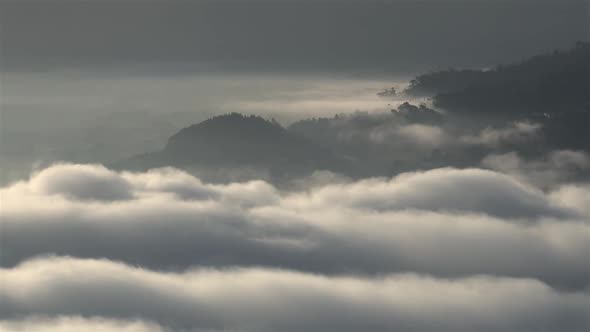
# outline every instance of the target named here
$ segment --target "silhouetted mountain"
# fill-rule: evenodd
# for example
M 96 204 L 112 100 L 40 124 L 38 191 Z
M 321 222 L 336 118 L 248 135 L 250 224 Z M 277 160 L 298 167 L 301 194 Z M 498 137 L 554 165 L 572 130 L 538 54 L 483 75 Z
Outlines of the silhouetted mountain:
M 572 112 L 552 115 L 532 114 L 515 121 L 503 119 L 482 122 L 480 117 L 475 118 L 459 114 L 442 114 L 425 106 L 403 103 L 395 111 L 379 113 L 358 112 L 326 118 L 315 118 L 298 121 L 285 129 L 274 121 L 269 121 L 257 116 L 245 116 L 234 113 L 215 117 L 183 129 L 171 137 L 161 151 L 139 155 L 111 166 L 119 169 L 138 170 L 170 166 L 186 170 L 207 181 L 220 182 L 263 178 L 277 185 L 289 185 L 290 181 L 320 170 L 327 170 L 354 178 L 394 175 L 406 171 L 452 166 L 457 167 L 480 167 L 483 159 L 490 155 L 500 155 L 513 152 L 528 160 L 539 160 L 557 150 L 590 151 L 590 112 Z
M 456 112 L 505 114 L 560 113 L 588 111 L 590 104 L 590 43 L 579 42 L 572 50 L 564 52 L 556 51 L 550 54 L 538 55 L 519 63 L 496 67 L 490 70 L 449 70 L 430 73 L 416 77 L 405 91 L 406 94 L 414 96 L 433 96 L 433 103 L 438 108 Z
M 140 170 L 159 167 L 170 166 L 187 169 L 229 169 L 236 170 L 250 168 L 263 169 L 275 178 L 309 172 L 321 169 L 345 168 L 344 162 L 333 154 L 330 150 L 288 131 L 275 121 L 268 121 L 255 115 L 247 116 L 235 113 L 217 116 L 194 125 L 187 127 L 170 137 L 164 149 L 156 152 L 139 155 L 116 164 L 117 168 Z
M 418 76 L 405 92 L 409 94 L 435 93 L 433 100 L 436 110 L 423 105 L 416 106 L 406 102 L 390 112 L 378 113 L 359 112 L 327 118 L 314 118 L 298 121 L 285 129 L 274 120 L 269 121 L 257 116 L 245 116 L 235 113 L 215 117 L 183 129 L 171 137 L 161 151 L 140 155 L 113 165 L 119 168 L 137 170 L 170 166 L 192 171 L 206 180 L 219 181 L 237 180 L 230 174 L 249 173 L 245 178 L 265 178 L 277 184 L 321 170 L 328 170 L 356 178 L 371 176 L 389 176 L 404 171 L 448 166 L 463 167 L 478 166 L 487 155 L 513 153 L 534 161 L 558 150 L 590 151 L 590 113 L 589 109 L 590 65 L 590 44 L 580 43 L 570 51 L 537 56 L 517 64 L 501 66 L 485 71 L 446 71 Z

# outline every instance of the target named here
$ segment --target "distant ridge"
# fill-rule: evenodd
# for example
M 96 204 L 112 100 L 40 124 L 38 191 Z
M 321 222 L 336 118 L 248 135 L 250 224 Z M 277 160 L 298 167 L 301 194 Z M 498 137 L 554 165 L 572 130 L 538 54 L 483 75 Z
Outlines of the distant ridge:
M 573 49 L 534 56 L 518 63 L 497 66 L 489 70 L 462 70 L 452 69 L 424 74 L 415 78 L 404 92 L 411 96 L 432 96 L 434 107 L 457 112 L 466 112 L 470 114 L 487 113 L 499 114 L 504 113 L 520 114 L 547 113 L 553 114 L 577 112 L 588 112 L 590 105 L 590 42 L 578 42 Z
M 248 167 L 256 167 L 265 168 L 275 175 L 279 176 L 316 170 L 337 167 L 344 162 L 336 157 L 329 149 L 313 143 L 307 139 L 287 130 L 274 120 L 269 121 L 259 116 L 251 115 L 247 116 L 237 113 L 231 113 L 214 117 L 199 123 L 186 127 L 170 137 L 164 149 L 160 151 L 138 155 L 114 164 L 116 168 L 139 170 L 169 166 L 181 168 L 216 167 L 237 169 Z

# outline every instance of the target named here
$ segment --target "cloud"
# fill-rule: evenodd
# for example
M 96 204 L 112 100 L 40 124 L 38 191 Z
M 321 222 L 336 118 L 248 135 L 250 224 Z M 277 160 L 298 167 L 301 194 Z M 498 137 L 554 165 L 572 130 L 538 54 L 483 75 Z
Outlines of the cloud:
M 69 317 L 59 317 L 55 318 L 43 317 L 35 317 L 24 319 L 5 320 L 0 322 L 0 332 L 44 332 L 48 331 L 55 332 L 78 332 L 82 331 L 103 332 L 164 332 L 168 331 L 156 324 L 135 320 L 126 321 L 101 318 L 83 318 L 79 316 L 71 316 Z
M 459 169 L 444 168 L 423 172 L 405 173 L 390 180 L 384 179 L 374 179 L 362 180 L 352 184 L 327 186 L 319 189 L 308 195 L 297 195 L 287 198 L 287 202 L 295 204 L 299 202 L 306 206 L 312 207 L 316 206 L 323 207 L 333 205 L 380 211 L 413 209 L 431 211 L 459 211 L 488 214 L 493 216 L 513 218 L 537 217 L 542 215 L 551 216 L 560 216 L 567 215 L 566 211 L 554 205 L 538 190 L 533 187 L 527 186 L 503 174 L 477 169 Z
M 451 123 L 435 125 L 427 124 L 398 122 L 399 120 L 392 122 L 385 117 L 381 122 L 375 123 L 368 134 L 369 139 L 374 143 L 381 144 L 399 144 L 399 140 L 405 144 L 411 143 L 423 148 L 425 147 L 434 148 L 440 147 L 453 148 L 464 148 L 472 146 L 480 146 L 493 149 L 508 145 L 529 142 L 539 137 L 539 133 L 542 127 L 540 124 L 524 121 L 518 121 L 510 123 L 505 127 L 498 128 L 488 127 L 481 130 L 476 134 L 467 134 L 469 127 L 453 127 Z M 376 120 L 379 116 L 373 116 Z
M 479 330 L 517 330 L 522 331 L 545 330 L 584 330 L 589 324 L 590 296 L 585 292 L 559 292 L 536 280 L 478 276 L 454 280 L 440 279 L 412 274 L 388 275 L 376 278 L 330 277 L 290 271 L 251 268 L 222 270 L 201 269 L 178 273 L 160 273 L 104 260 L 85 260 L 69 258 L 46 258 L 26 262 L 12 269 L 2 271 L 3 279 L 0 290 L 3 300 L 0 304 L 2 316 L 7 320 L 28 315 L 102 317 L 125 320 L 146 319 L 174 329 L 198 329 L 260 331 L 377 331 L 406 330 L 434 331 Z
M 380 178 L 356 181 L 321 173 L 293 191 L 280 191 L 263 181 L 210 185 L 182 171 L 166 168 L 141 173 L 115 172 L 98 165 L 57 164 L 32 175 L 30 179 L 1 189 L 2 201 L 2 261 L 0 291 L 0 331 L 196 332 L 209 331 L 372 331 L 410 330 L 421 331 L 494 330 L 517 331 L 582 331 L 590 326 L 590 271 L 587 260 L 590 243 L 590 212 L 587 208 L 590 191 L 585 185 L 564 185 L 549 194 L 501 173 L 477 169 L 441 169 L 403 174 L 392 179 Z M 578 160 L 577 155 L 565 154 L 556 160 Z
M 555 191 L 551 193 L 551 197 L 554 201 L 558 202 L 563 205 L 576 210 L 590 218 L 590 184 L 575 184 L 571 185 L 566 185 L 562 186 Z
M 280 192 L 264 181 L 219 185 L 205 184 L 185 173 L 171 169 L 154 170 L 146 173 L 116 173 L 97 166 L 85 165 L 83 169 L 95 169 L 127 183 L 132 194 L 132 199 L 113 197 L 112 201 L 82 200 L 58 193 L 63 186 L 55 179 L 49 193 L 37 190 L 38 177 L 54 173 L 57 179 L 67 178 L 69 183 L 84 183 L 75 178 L 87 176 L 71 165 L 57 165 L 41 172 L 29 180 L 3 189 L 2 234 L 3 266 L 14 266 L 32 257 L 49 253 L 89 258 L 105 258 L 157 269 L 182 270 L 192 266 L 259 266 L 297 270 L 332 275 L 348 274 L 375 275 L 399 272 L 417 272 L 442 277 L 463 277 L 481 274 L 538 279 L 554 287 L 573 289 L 587 287 L 590 279 L 587 261 L 590 216 L 568 195 L 552 196 L 500 174 L 489 171 L 445 169 L 405 174 L 392 179 L 374 179 L 349 183 L 320 185 L 303 192 Z M 68 193 L 79 189 L 68 187 Z
M 110 201 L 115 200 L 128 199 L 132 197 L 130 185 L 119 175 L 101 166 L 77 165 L 65 164 L 58 166 L 45 169 L 35 176 L 32 180 L 30 184 L 31 189 L 42 194 L 60 194 L 74 199 L 87 200 L 99 200 Z
M 425 144 L 430 146 L 434 146 L 441 145 L 444 141 L 446 139 L 443 130 L 438 127 L 425 125 L 416 124 L 412 125 L 409 125 L 401 128 L 399 132 L 402 136 L 410 139 L 420 144 Z
M 459 141 L 466 144 L 483 145 L 493 147 L 508 143 L 521 143 L 535 138 L 542 127 L 540 124 L 524 121 L 517 121 L 504 128 L 496 128 L 488 127 L 484 129 L 477 135 L 467 135 L 460 137 Z
M 520 180 L 528 182 L 540 187 L 550 188 L 559 186 L 560 184 L 584 181 L 589 181 L 590 179 L 586 174 L 590 174 L 590 157 L 586 152 L 567 150 L 557 150 L 549 153 L 544 157 L 534 160 L 530 160 L 522 157 L 515 152 L 510 152 L 502 154 L 492 154 L 485 157 L 481 162 L 482 166 L 507 174 Z
M 427 147 L 431 148 L 441 146 L 447 143 L 448 139 L 443 129 L 439 127 L 435 126 L 420 124 L 397 125 L 385 124 L 372 129 L 369 133 L 369 139 L 373 142 L 381 144 L 387 143 L 391 144 L 395 144 L 400 140 L 410 144 L 415 144 L 420 147 Z

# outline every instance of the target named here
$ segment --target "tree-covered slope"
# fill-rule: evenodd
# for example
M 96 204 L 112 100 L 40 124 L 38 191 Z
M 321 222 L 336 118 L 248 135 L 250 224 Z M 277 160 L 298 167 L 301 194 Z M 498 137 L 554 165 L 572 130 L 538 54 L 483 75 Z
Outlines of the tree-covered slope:
M 476 113 L 548 113 L 552 114 L 588 111 L 590 96 L 590 43 L 579 43 L 571 50 L 535 56 L 519 63 L 498 66 L 490 70 L 448 70 L 430 73 L 416 77 L 404 93 L 414 96 L 433 95 L 433 102 L 436 107 L 450 111 Z

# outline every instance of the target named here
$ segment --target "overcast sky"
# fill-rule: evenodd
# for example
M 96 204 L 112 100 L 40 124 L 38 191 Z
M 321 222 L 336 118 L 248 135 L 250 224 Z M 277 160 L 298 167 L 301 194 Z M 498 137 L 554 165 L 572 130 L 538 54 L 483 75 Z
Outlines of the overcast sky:
M 187 65 L 228 70 L 246 69 L 280 71 L 296 69 L 406 73 L 451 66 L 486 66 L 519 60 L 531 55 L 559 48 L 568 48 L 578 40 L 587 40 L 589 36 L 589 2 L 585 0 L 535 1 L 468 0 L 412 1 L 281 1 L 277 2 L 247 1 L 200 2 L 172 1 L 47 1 L 2 1 L 0 14 L 3 68 L 7 70 L 16 68 L 27 69 L 59 65 L 115 65 L 148 64 Z

